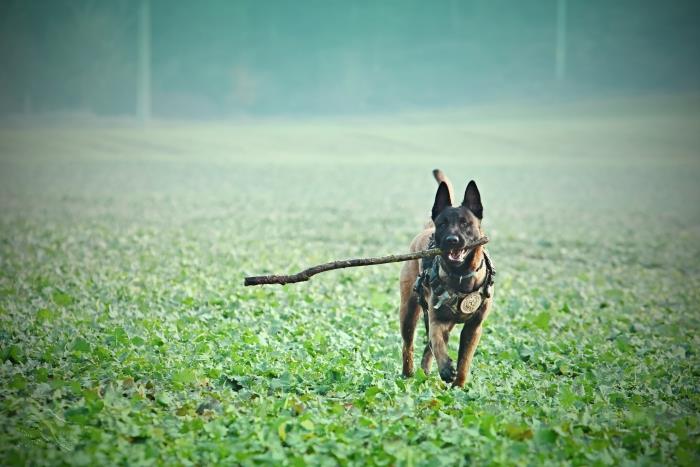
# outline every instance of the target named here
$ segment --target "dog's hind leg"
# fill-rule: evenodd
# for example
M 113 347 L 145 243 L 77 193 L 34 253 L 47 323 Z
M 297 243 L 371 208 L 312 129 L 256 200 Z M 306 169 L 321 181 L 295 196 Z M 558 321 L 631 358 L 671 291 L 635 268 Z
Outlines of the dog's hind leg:
M 408 377 L 412 376 L 414 373 L 413 357 L 415 332 L 421 308 L 418 302 L 418 298 L 412 289 L 412 283 L 407 286 L 402 282 L 401 285 L 401 299 L 400 318 L 401 332 L 403 340 L 402 356 L 403 364 L 403 376 Z
M 431 350 L 429 335 L 430 337 L 429 328 L 429 318 L 427 310 L 423 310 L 423 315 L 426 333 L 426 344 L 424 349 L 422 358 L 421 363 L 421 367 L 426 375 L 430 373 L 433 357 L 432 348 Z

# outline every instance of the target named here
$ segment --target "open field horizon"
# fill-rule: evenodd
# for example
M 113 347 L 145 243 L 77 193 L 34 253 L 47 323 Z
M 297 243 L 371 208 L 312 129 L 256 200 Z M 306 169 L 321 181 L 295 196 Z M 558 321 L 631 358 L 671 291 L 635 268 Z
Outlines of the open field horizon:
M 2 371 L 0 463 L 69 464 L 312 463 L 423 465 L 488 464 L 697 464 L 699 459 L 700 225 L 700 112 L 697 95 L 575 102 L 562 106 L 496 106 L 380 117 L 252 121 L 248 123 L 156 124 L 150 127 L 0 128 L 0 303 Z M 447 390 L 435 374 L 402 380 L 397 310 L 399 264 L 332 272 L 296 286 L 243 288 L 243 276 L 292 272 L 329 260 L 404 252 L 427 219 L 436 188 L 430 172 L 436 166 L 447 172 L 460 196 L 470 178 L 478 183 L 484 203 L 484 225 L 498 271 L 495 302 L 465 390 Z

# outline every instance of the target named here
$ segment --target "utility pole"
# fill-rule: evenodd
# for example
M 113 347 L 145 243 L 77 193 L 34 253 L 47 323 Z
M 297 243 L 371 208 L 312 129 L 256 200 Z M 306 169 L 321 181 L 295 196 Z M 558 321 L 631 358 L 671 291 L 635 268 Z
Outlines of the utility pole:
M 150 0 L 140 0 L 138 16 L 138 82 L 137 99 L 138 115 L 142 123 L 145 124 L 151 119 L 151 71 L 150 67 L 151 63 L 151 43 Z
M 566 79 L 567 57 L 567 0 L 557 0 L 556 36 L 555 55 L 555 77 L 558 82 L 562 82 Z

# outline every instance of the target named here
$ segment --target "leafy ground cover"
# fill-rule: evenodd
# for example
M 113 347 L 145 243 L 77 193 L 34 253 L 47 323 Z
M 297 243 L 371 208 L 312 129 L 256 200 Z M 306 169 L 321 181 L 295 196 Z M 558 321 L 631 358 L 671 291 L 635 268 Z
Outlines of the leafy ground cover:
M 138 465 L 237 464 L 459 465 L 562 464 L 585 465 L 638 464 L 698 465 L 699 404 L 700 206 L 700 117 L 696 100 L 656 100 L 546 108 L 497 109 L 389 118 L 154 127 L 148 131 L 132 128 L 4 130 L 0 133 L 0 460 L 2 464 Z M 397 284 L 399 265 L 330 272 L 298 286 L 243 288 L 244 275 L 292 271 L 330 259 L 403 252 L 428 215 L 435 188 L 429 170 L 443 167 L 460 191 L 471 177 L 479 182 L 485 205 L 485 224 L 498 270 L 496 300 L 473 365 L 471 381 L 464 390 L 447 389 L 435 374 L 401 379 Z

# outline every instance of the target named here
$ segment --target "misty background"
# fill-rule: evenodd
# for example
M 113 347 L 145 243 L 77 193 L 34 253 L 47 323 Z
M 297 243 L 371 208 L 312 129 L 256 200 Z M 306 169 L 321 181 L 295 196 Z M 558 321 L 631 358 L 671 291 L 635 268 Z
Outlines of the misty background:
M 0 116 L 78 113 L 89 115 L 189 119 L 211 119 L 253 115 L 350 114 L 451 107 L 508 100 L 694 92 L 700 87 L 700 2 L 676 0 L 663 2 L 639 0 L 450 0 L 362 1 L 312 0 L 303 2 L 236 0 L 179 1 L 165 0 L 4 0 L 0 5 Z

